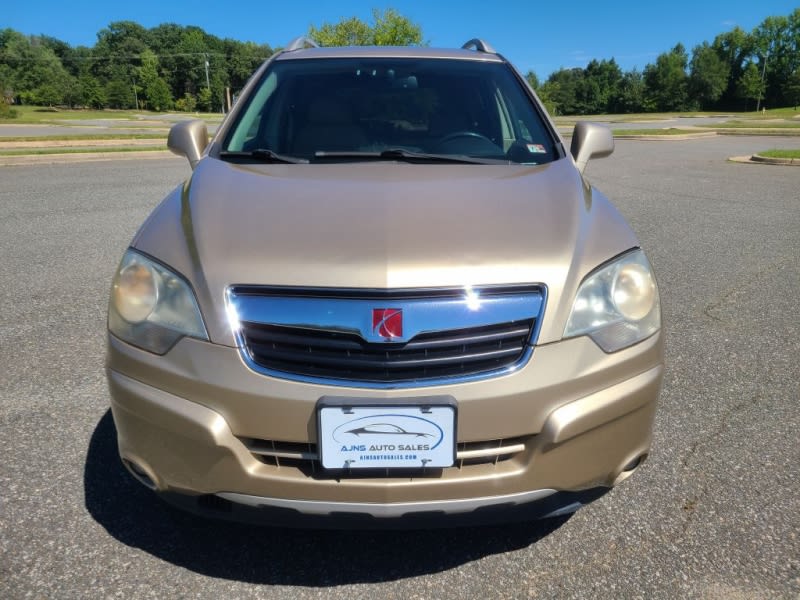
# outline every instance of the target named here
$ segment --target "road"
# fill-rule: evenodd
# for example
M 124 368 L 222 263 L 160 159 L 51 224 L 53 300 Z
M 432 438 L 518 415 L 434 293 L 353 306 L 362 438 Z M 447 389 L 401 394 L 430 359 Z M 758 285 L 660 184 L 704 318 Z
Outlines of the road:
M 135 230 L 159 199 L 189 173 L 182 159 L 32 166 L 0 168 L 0 522 L 0 597 L 7 598 L 376 598 L 797 598 L 800 593 L 800 323 L 797 314 L 800 273 L 800 168 L 727 164 L 724 158 L 774 147 L 774 139 L 719 137 L 669 142 L 621 141 L 612 157 L 589 164 L 588 177 L 614 200 L 637 232 L 658 274 L 667 334 L 667 370 L 650 459 L 630 480 L 568 519 L 518 526 L 411 532 L 329 532 L 265 529 L 205 521 L 169 509 L 125 474 L 118 461 L 103 372 L 105 308 L 112 271 Z M 779 140 L 782 147 L 800 147 L 800 138 Z

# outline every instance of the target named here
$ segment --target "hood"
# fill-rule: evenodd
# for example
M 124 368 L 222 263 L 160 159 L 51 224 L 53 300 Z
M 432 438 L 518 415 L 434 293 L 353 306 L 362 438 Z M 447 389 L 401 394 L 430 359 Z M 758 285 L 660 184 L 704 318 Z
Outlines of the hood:
M 224 292 L 228 285 L 241 284 L 347 288 L 399 288 L 476 286 L 489 284 L 542 283 L 548 287 L 548 303 L 539 343 L 560 339 L 566 317 L 563 298 L 569 296 L 567 314 L 578 283 L 592 268 L 636 244 L 631 231 L 606 199 L 586 185 L 569 158 L 540 166 L 502 165 L 420 165 L 390 162 L 293 165 L 241 165 L 208 158 L 201 162 L 184 188 L 175 192 L 154 212 L 135 239 L 134 246 L 178 270 L 192 282 L 214 342 L 235 345 L 224 315 Z

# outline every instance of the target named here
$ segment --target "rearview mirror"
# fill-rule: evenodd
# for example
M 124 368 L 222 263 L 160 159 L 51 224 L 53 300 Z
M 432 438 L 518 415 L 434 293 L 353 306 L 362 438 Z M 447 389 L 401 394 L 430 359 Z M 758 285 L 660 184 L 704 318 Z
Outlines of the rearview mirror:
M 179 122 L 172 126 L 169 132 L 167 143 L 168 148 L 174 153 L 187 158 L 192 169 L 195 168 L 208 144 L 208 133 L 206 123 L 200 120 L 192 120 Z
M 587 122 L 578 122 L 575 126 L 573 133 L 570 151 L 581 174 L 590 159 L 608 157 L 614 150 L 614 140 L 610 129 L 606 126 Z

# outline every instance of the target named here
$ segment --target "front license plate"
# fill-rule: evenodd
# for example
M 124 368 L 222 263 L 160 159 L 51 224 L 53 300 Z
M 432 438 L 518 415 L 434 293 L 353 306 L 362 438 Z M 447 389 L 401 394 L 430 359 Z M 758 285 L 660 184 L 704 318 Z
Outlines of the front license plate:
M 330 469 L 448 467 L 453 465 L 455 454 L 455 408 L 451 406 L 385 406 L 324 406 L 320 408 L 319 423 L 321 461 L 324 468 Z

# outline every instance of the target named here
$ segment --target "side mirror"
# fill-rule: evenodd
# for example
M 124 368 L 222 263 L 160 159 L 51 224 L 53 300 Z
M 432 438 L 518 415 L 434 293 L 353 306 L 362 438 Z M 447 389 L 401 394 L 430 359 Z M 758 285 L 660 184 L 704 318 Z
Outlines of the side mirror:
M 576 124 L 573 133 L 570 151 L 581 174 L 590 159 L 608 157 L 614 150 L 614 140 L 610 129 L 606 126 L 582 121 Z
M 187 158 L 193 170 L 201 158 L 209 142 L 207 127 L 203 121 L 199 120 L 192 120 L 179 122 L 172 126 L 169 132 L 167 143 L 168 148 L 174 153 Z

